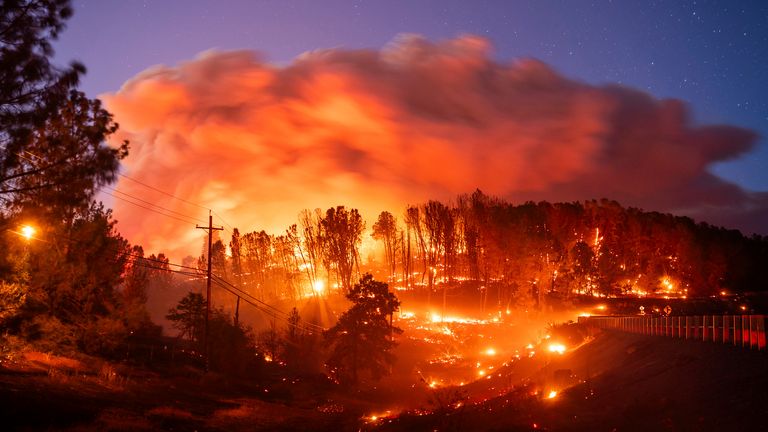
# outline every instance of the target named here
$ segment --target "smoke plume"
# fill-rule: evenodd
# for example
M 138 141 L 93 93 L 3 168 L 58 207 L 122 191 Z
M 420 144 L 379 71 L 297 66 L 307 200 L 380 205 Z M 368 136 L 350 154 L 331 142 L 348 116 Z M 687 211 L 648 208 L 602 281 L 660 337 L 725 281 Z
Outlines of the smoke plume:
M 398 216 L 406 204 L 432 199 L 448 199 L 476 189 L 513 200 L 567 201 L 607 197 L 626 205 L 693 216 L 701 220 L 765 234 L 766 194 L 747 191 L 708 172 L 714 163 L 738 157 L 751 149 L 757 136 L 749 130 L 724 125 L 696 126 L 690 122 L 685 104 L 676 100 L 660 100 L 644 92 L 621 86 L 594 86 L 564 77 L 545 64 L 528 58 L 505 64 L 492 60 L 488 41 L 471 35 L 434 43 L 417 36 L 401 36 L 381 50 L 328 50 L 305 53 L 286 66 L 275 66 L 251 51 L 209 52 L 174 67 L 159 66 L 144 71 L 104 98 L 122 128 L 118 138 L 131 140 L 131 154 L 123 166 L 127 176 L 192 202 L 209 206 L 242 231 L 261 229 L 278 233 L 294 222 L 299 210 L 344 205 L 359 208 L 369 222 L 385 208 Z M 197 254 L 202 232 L 191 225 L 116 199 L 114 206 L 121 233 L 149 250 Z M 118 190 L 207 223 L 207 211 L 159 193 L 127 179 L 120 180 Z

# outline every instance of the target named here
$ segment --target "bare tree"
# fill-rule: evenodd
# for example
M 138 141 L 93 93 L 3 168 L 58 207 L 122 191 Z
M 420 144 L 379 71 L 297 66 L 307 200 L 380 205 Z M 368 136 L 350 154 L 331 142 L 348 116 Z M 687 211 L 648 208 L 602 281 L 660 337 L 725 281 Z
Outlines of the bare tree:
M 329 262 L 334 265 L 343 289 L 346 293 L 352 288 L 351 281 L 355 272 L 359 273 L 359 255 L 358 251 L 365 225 L 359 213 L 356 209 L 347 210 L 343 205 L 327 210 L 321 221 L 322 235 L 326 247 L 324 251 Z

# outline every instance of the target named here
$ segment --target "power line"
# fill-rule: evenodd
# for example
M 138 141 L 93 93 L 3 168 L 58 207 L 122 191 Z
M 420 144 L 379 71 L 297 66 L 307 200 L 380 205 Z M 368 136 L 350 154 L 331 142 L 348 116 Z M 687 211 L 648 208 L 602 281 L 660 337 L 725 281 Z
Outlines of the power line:
M 119 172 L 119 176 L 120 176 L 138 184 L 152 190 L 160 193 L 167 196 L 191 205 L 204 209 L 211 211 L 215 215 L 227 226 L 234 231 L 235 228 L 219 213 L 208 206 L 194 202 L 188 200 L 177 196 L 168 192 L 133 178 Z
M 197 207 L 207 210 L 211 210 L 209 207 L 190 201 L 172 194 L 133 178 L 119 172 L 118 175 L 145 187 L 165 195 L 178 200 Z
M 153 203 L 142 199 L 130 194 L 116 189 L 109 186 L 102 186 L 102 188 L 105 188 L 119 194 L 124 195 L 132 199 L 146 204 L 160 209 L 170 213 L 192 220 L 196 222 L 202 222 L 202 219 L 198 219 L 192 216 L 169 209 Z
M 132 201 L 126 198 L 118 196 L 107 191 L 101 190 L 101 192 L 128 203 L 133 204 L 133 205 L 153 212 L 185 223 L 191 224 L 194 223 L 194 220 L 192 221 L 168 214 L 162 212 L 152 208 Z
M 289 316 L 278 316 L 281 314 L 286 314 L 278 309 L 265 307 L 266 303 L 260 304 L 242 296 L 231 289 L 219 280 L 214 280 L 214 282 L 222 288 L 241 299 L 245 302 L 253 306 L 259 310 L 267 314 L 275 319 L 280 319 L 286 321 L 289 326 L 311 333 L 324 331 L 325 329 L 315 324 L 307 322 L 302 324 L 298 324 L 291 322 Z M 250 298 L 255 299 L 251 295 Z
M 246 296 L 256 302 L 260 303 L 264 308 L 268 308 L 273 317 L 277 318 L 276 314 L 280 314 L 285 315 L 280 319 L 287 319 L 289 315 L 286 312 L 282 311 L 255 297 L 217 275 L 213 275 L 215 279 L 213 280 L 232 293 L 246 300 L 248 300 L 243 297 Z M 322 331 L 326 329 L 313 323 L 308 323 L 305 325 L 314 327 L 316 331 Z M 242 294 L 238 294 L 232 291 L 233 289 Z
M 270 316 L 276 319 L 284 320 L 290 326 L 309 332 L 321 332 L 326 329 L 316 324 L 307 322 L 297 325 L 291 322 L 287 313 L 257 298 L 227 281 L 218 275 L 212 274 L 211 281 L 230 293 L 240 298 L 247 303 Z M 106 258 L 115 263 L 120 256 L 127 257 L 126 264 L 129 264 L 160 271 L 167 271 L 172 273 L 196 278 L 200 280 L 206 279 L 198 268 L 184 265 L 149 257 L 145 257 L 131 252 L 130 249 L 122 250 L 117 250 L 112 247 L 106 248 L 116 255 Z M 178 270 L 159 267 L 146 262 L 154 262 L 193 271 Z M 68 238 L 62 238 L 62 236 L 54 236 L 70 243 L 81 244 L 86 242 Z M 37 237 L 31 237 L 31 239 L 37 241 L 49 244 L 55 244 L 54 242 Z M 21 236 L 24 234 L 10 229 L 9 231 Z

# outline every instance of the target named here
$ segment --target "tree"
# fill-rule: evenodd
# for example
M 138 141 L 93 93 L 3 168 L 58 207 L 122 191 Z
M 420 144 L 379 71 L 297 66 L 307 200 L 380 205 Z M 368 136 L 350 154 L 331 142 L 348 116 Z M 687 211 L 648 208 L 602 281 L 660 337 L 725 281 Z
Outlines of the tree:
M 93 204 L 88 208 L 78 212 L 70 225 L 50 225 L 41 230 L 41 236 L 51 242 L 51 247 L 37 248 L 30 253 L 30 271 L 29 290 L 40 310 L 59 319 L 63 322 L 72 324 L 111 314 L 119 307 L 117 288 L 122 283 L 131 250 L 127 241 L 119 235 L 115 228 L 116 221 L 112 219 L 111 210 L 105 210 L 102 204 Z
M 362 239 L 362 235 L 365 225 L 357 209 L 347 210 L 343 205 L 327 210 L 321 222 L 323 242 L 325 246 L 325 253 L 328 260 L 334 264 L 343 289 L 345 293 L 350 291 L 353 272 L 357 268 L 359 260 L 358 249 Z
M 577 279 L 580 293 L 585 293 L 592 294 L 594 283 L 592 279 L 595 273 L 594 264 L 594 253 L 588 244 L 583 241 L 578 241 L 571 250 L 570 254 L 573 272 Z
M 202 294 L 191 292 L 181 299 L 177 305 L 169 310 L 166 318 L 173 323 L 173 326 L 180 331 L 182 337 L 194 342 L 198 342 L 202 339 L 204 328 L 206 308 L 205 300 Z
M 382 211 L 377 220 L 372 227 L 373 231 L 372 236 L 374 239 L 381 240 L 383 244 L 390 277 L 394 277 L 396 271 L 397 239 L 397 223 L 395 217 L 387 211 Z
M 29 202 L 47 209 L 59 206 L 69 207 L 88 204 L 98 186 L 112 182 L 116 175 L 119 160 L 127 155 L 127 142 L 115 149 L 104 145 L 104 140 L 118 129 L 110 114 L 102 108 L 99 100 L 92 100 L 76 90 L 80 76 L 86 71 L 80 63 L 74 63 L 64 70 L 56 67 L 49 61 L 53 55 L 51 41 L 55 40 L 72 12 L 68 0 L 7 0 L 0 4 L 0 144 L 4 151 L 0 155 L 0 197 L 18 206 Z
M 341 383 L 354 385 L 358 383 L 360 370 L 367 370 L 373 379 L 378 379 L 389 372 L 389 367 L 395 360 L 390 351 L 396 344 L 393 339 L 393 333 L 402 333 L 402 330 L 391 325 L 391 316 L 398 310 L 400 303 L 394 294 L 390 292 L 387 284 L 373 279 L 372 275 L 366 274 L 346 293 L 346 298 L 352 302 L 352 307 L 341 316 L 335 326 L 325 332 L 325 337 L 332 347 L 332 352 L 327 362 L 327 366 L 332 377 Z

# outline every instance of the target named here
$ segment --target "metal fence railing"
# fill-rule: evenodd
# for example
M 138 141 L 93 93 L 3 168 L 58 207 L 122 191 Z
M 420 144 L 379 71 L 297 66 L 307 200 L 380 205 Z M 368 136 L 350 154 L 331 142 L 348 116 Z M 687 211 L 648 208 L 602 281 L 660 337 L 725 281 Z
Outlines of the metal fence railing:
M 716 342 L 760 350 L 766 350 L 766 315 L 697 315 L 691 316 L 599 316 L 579 317 L 578 322 L 592 328 L 599 329 L 610 329 L 652 336 L 662 336 L 692 340 Z

